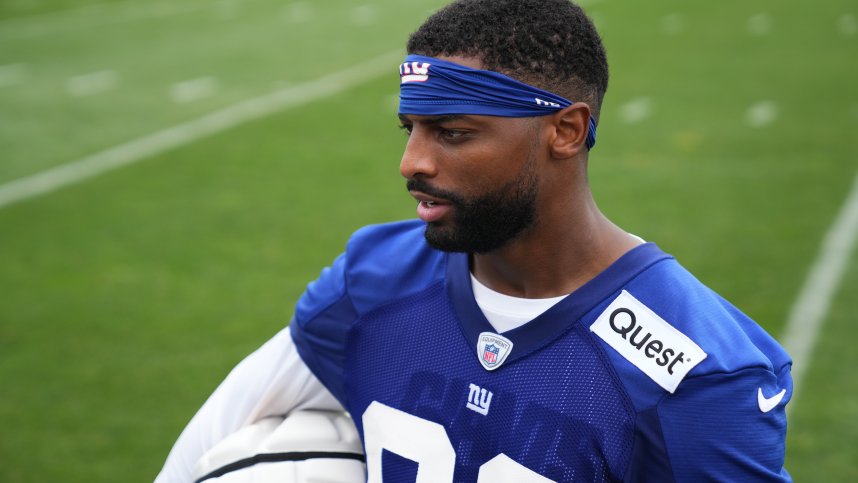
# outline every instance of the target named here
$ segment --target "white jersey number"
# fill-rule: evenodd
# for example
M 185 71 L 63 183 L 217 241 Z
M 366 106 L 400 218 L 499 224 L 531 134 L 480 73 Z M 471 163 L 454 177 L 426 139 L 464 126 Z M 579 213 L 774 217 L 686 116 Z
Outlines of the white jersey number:
M 443 426 L 374 401 L 370 405 L 362 416 L 367 464 L 368 483 L 382 483 L 382 450 L 386 450 L 418 463 L 418 469 L 415 483 L 435 483 L 452 482 L 455 468 L 456 453 Z M 480 466 L 477 483 L 550 483 L 553 481 L 526 468 L 505 455 L 501 454 Z

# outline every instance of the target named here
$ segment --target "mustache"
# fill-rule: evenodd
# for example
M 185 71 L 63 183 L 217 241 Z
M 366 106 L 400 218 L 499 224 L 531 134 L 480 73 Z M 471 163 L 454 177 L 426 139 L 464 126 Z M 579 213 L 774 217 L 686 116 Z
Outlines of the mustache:
M 434 187 L 422 180 L 416 179 L 408 179 L 406 183 L 406 189 L 409 191 L 418 191 L 433 197 L 446 200 L 454 204 L 463 204 L 463 200 L 457 194 L 438 188 Z

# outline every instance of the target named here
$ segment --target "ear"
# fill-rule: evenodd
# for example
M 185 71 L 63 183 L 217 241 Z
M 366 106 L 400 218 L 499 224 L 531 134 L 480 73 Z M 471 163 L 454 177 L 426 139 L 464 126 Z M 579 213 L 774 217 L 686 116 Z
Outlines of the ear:
M 586 151 L 586 139 L 589 126 L 590 108 L 586 103 L 578 102 L 559 111 L 551 116 L 551 123 L 554 130 L 550 146 L 552 156 L 558 159 L 568 159 Z

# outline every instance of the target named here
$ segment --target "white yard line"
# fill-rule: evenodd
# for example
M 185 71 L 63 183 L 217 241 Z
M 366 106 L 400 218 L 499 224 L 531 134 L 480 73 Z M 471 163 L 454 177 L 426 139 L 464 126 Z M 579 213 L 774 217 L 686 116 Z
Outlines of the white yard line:
M 682 14 L 678 13 L 671 13 L 662 17 L 661 22 L 661 31 L 667 35 L 677 35 L 681 33 L 685 30 L 685 20 Z
M 750 34 L 760 37 L 765 36 L 771 33 L 773 26 L 773 19 L 768 13 L 761 13 L 749 17 L 747 21 L 747 29 Z
M 108 69 L 80 75 L 69 78 L 66 82 L 66 91 L 73 97 L 84 97 L 98 94 L 113 89 L 119 83 L 119 76 L 117 72 L 113 70 Z
M 748 108 L 745 115 L 745 121 L 747 125 L 753 128 L 761 128 L 767 126 L 776 121 L 779 115 L 778 105 L 773 101 L 767 100 L 763 100 L 755 103 Z
M 643 121 L 651 116 L 654 106 L 652 99 L 648 97 L 640 97 L 631 100 L 620 107 L 619 114 L 620 119 L 629 124 L 635 124 Z
M 26 66 L 23 64 L 17 63 L 15 64 L 0 65 L 0 87 L 10 86 L 19 84 L 23 82 L 26 76 Z
M 300 1 L 295 3 L 291 3 L 283 8 L 280 15 L 283 21 L 289 23 L 306 23 L 312 21 L 315 17 L 315 10 L 312 4 L 306 1 Z
M 378 9 L 373 5 L 362 5 L 353 8 L 350 15 L 352 24 L 363 27 L 367 27 L 376 23 L 378 18 Z
M 838 29 L 840 33 L 844 36 L 850 37 L 855 35 L 858 31 L 858 21 L 854 15 L 850 13 L 846 13 L 839 17 L 838 22 Z
M 180 104 L 189 103 L 209 97 L 215 94 L 218 88 L 218 81 L 213 77 L 207 76 L 175 83 L 170 88 L 169 95 L 172 101 Z
M 119 23 L 191 13 L 216 6 L 215 2 L 177 3 L 162 2 L 152 3 L 141 3 L 134 1 L 127 2 L 95 4 L 65 10 L 15 18 L 0 20 L 0 41 L 12 39 L 18 40 L 35 38 Z
M 792 375 L 794 384 L 793 399 L 795 398 L 806 371 L 811 362 L 817 337 L 827 317 L 832 300 L 836 294 L 844 273 L 848 265 L 858 237 L 858 175 L 856 175 L 852 188 L 837 217 L 825 236 L 816 260 L 812 266 L 799 295 L 790 313 L 782 339 L 783 345 L 793 359 Z
M 103 151 L 0 186 L 0 208 L 24 200 L 52 192 L 63 187 L 84 181 L 108 171 L 128 165 L 236 126 L 283 110 L 299 106 L 340 93 L 348 89 L 393 71 L 402 57 L 402 52 L 397 50 L 345 69 L 308 82 L 279 90 L 266 95 L 246 100 L 188 122 L 151 134 Z

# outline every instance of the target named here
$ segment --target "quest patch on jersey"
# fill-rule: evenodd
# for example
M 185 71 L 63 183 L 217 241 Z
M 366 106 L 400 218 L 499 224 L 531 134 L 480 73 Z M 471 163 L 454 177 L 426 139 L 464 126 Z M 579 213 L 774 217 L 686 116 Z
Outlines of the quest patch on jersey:
M 609 345 L 663 388 L 672 393 L 690 370 L 707 357 L 706 353 L 690 339 L 626 291 L 622 292 L 592 324 L 590 330 L 600 337 Z
M 489 332 L 482 332 L 479 336 L 477 346 L 477 356 L 482 366 L 487 370 L 491 371 L 500 367 L 507 358 L 512 350 L 513 344 L 510 340 L 500 335 Z

